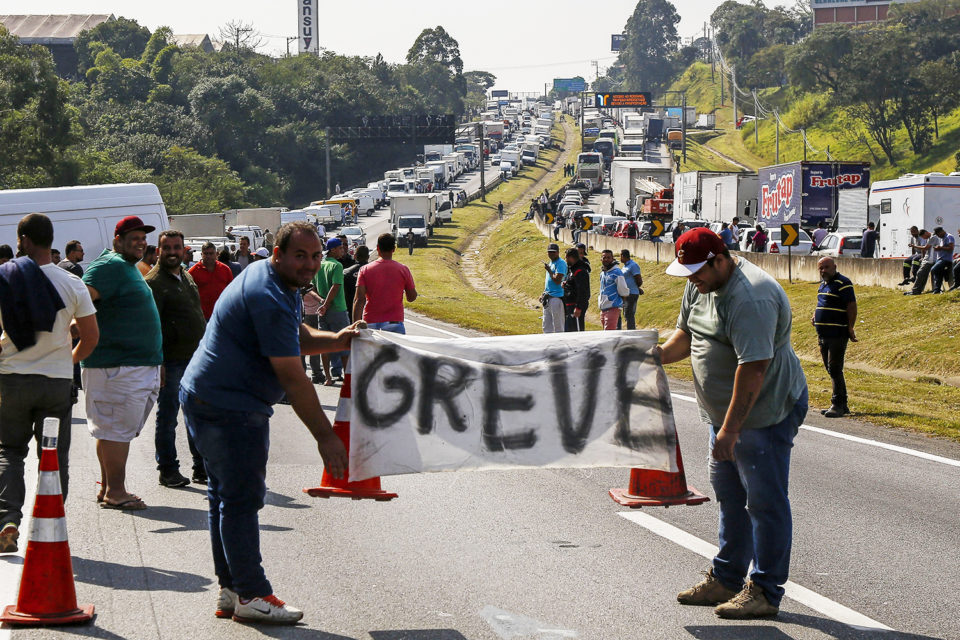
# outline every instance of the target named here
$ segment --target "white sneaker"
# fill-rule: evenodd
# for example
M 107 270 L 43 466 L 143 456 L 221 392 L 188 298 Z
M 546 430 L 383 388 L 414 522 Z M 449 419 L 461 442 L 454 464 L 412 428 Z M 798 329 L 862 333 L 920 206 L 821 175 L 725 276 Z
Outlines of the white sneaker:
M 238 597 L 236 593 L 230 589 L 221 586 L 219 592 L 215 616 L 219 618 L 230 618 L 234 613 L 237 603 Z
M 256 597 L 246 601 L 241 598 L 237 598 L 235 610 L 232 617 L 234 621 L 243 622 L 273 624 L 294 624 L 303 617 L 303 611 L 289 606 L 274 595 L 262 597 Z

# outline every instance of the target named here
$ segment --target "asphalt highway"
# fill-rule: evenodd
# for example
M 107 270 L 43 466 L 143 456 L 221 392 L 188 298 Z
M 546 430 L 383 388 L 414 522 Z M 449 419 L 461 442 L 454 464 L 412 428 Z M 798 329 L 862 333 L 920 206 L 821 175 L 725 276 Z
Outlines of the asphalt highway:
M 626 486 L 627 469 L 434 473 L 383 478 L 384 486 L 401 497 L 389 503 L 310 498 L 301 489 L 319 484 L 323 466 L 312 439 L 289 406 L 278 406 L 272 423 L 267 505 L 261 513 L 263 562 L 277 595 L 305 611 L 304 623 L 290 628 L 259 628 L 213 618 L 216 590 L 206 528 L 206 503 L 200 486 L 172 490 L 158 485 L 153 456 L 153 419 L 133 444 L 128 469 L 129 485 L 151 508 L 126 514 L 99 509 L 95 502 L 97 462 L 80 403 L 75 414 L 67 520 L 79 601 L 95 603 L 97 618 L 86 626 L 12 631 L 12 637 L 32 640 L 73 636 L 113 639 L 296 638 L 331 640 L 586 639 L 893 639 L 960 639 L 954 584 L 959 573 L 960 445 L 847 420 L 827 420 L 812 410 L 795 442 L 791 483 L 795 535 L 789 592 L 776 619 L 742 623 L 718 620 L 710 609 L 678 606 L 674 595 L 699 580 L 716 539 L 717 504 L 630 511 L 609 500 L 608 488 Z M 674 409 L 689 483 L 712 498 L 706 470 L 707 440 L 688 384 L 671 381 Z M 23 554 L 0 556 L 0 602 L 14 603 Z M 442 338 L 471 332 L 408 314 L 408 333 Z M 316 387 L 330 416 L 338 403 L 339 387 Z M 363 222 L 373 245 L 384 212 Z M 181 425 L 177 444 L 183 461 L 187 448 Z M 26 480 L 31 503 L 37 475 L 32 471 Z

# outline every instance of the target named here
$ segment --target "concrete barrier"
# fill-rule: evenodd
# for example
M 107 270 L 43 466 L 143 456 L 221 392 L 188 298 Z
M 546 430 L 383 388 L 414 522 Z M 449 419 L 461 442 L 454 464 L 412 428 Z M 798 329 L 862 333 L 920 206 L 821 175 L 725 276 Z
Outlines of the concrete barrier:
M 851 279 L 854 284 L 861 286 L 876 286 L 896 289 L 902 277 L 902 260 L 851 258 L 838 257 L 836 260 L 839 272 Z M 654 243 L 648 240 L 636 240 L 584 232 L 580 240 L 597 251 L 609 249 L 618 254 L 621 249 L 628 249 L 632 256 L 653 262 L 658 259 L 658 244 L 660 261 L 672 261 L 674 255 L 673 242 Z M 786 254 L 744 253 L 748 260 L 759 266 L 779 280 L 788 280 L 788 258 Z M 812 255 L 792 256 L 792 276 L 795 281 L 820 282 L 817 264 L 820 256 Z M 553 226 L 545 224 L 538 215 L 534 220 L 541 233 L 553 239 Z M 563 228 L 560 235 L 560 241 L 566 244 L 573 244 L 571 229 Z

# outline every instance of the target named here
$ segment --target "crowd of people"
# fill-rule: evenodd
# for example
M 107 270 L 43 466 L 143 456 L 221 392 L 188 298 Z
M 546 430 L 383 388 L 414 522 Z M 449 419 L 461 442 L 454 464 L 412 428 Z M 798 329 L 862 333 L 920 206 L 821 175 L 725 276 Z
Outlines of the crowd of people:
M 591 267 L 585 243 L 577 243 L 566 250 L 561 260 L 560 247 L 556 242 L 547 245 L 547 260 L 543 263 L 545 271 L 544 289 L 540 299 L 543 312 L 542 332 L 549 333 L 584 331 L 585 314 L 589 308 L 591 296 Z M 623 248 L 619 254 L 619 263 L 612 250 L 601 251 L 599 287 L 597 302 L 603 330 L 622 330 L 624 323 L 629 331 L 636 328 L 636 313 L 639 296 L 643 294 L 643 280 L 640 267 L 631 257 L 629 250 Z
M 957 250 L 955 236 L 947 232 L 939 226 L 930 231 L 913 226 L 909 231 L 910 236 L 907 243 L 913 253 L 903 262 L 903 280 L 899 285 L 904 286 L 913 285 L 903 295 L 919 295 L 924 294 L 928 278 L 931 282 L 931 293 L 940 294 L 946 291 L 954 291 L 960 288 L 960 254 Z M 945 281 L 952 279 L 953 284 L 949 288 L 945 288 Z
M 252 252 L 245 238 L 234 255 L 205 243 L 195 265 L 181 231 L 163 230 L 150 256 L 146 237 L 156 230 L 134 215 L 120 220 L 115 227 L 113 245 L 85 267 L 82 242 L 69 240 L 60 263 L 53 262 L 54 226 L 47 216 L 32 213 L 18 222 L 18 252 L 0 268 L 0 554 L 18 550 L 25 495 L 24 466 L 31 439 L 40 440 L 44 417 L 59 419 L 58 450 L 62 496 L 68 498 L 72 411 L 82 386 L 87 428 L 92 437 L 101 472 L 96 501 L 105 510 L 138 511 L 148 506 L 127 484 L 129 448 L 156 408 L 154 447 L 160 486 L 176 488 L 194 483 L 207 484 L 211 546 L 219 586 L 216 615 L 246 622 L 295 623 L 303 614 L 275 596 L 260 563 L 258 511 L 263 507 L 270 417 L 277 402 L 289 403 L 316 440 L 325 468 L 337 478 L 345 472 L 347 453 L 321 408 L 313 383 L 335 384 L 336 366 L 345 367 L 350 343 L 361 326 L 404 333 L 403 299 L 416 300 L 417 292 L 409 268 L 391 258 L 397 246 L 391 233 L 378 237 L 376 261 L 364 246 L 350 257 L 345 238 L 321 239 L 313 225 L 302 221 L 284 225 L 275 233 L 273 252 Z M 182 408 L 192 469 L 190 479 L 181 473 L 175 437 Z M 311 381 L 304 358 L 310 360 Z

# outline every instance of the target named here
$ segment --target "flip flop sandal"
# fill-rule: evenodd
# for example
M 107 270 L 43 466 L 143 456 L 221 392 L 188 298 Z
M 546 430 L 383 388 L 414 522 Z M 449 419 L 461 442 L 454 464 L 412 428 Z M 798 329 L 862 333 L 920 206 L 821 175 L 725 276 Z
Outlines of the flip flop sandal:
M 127 511 L 145 510 L 148 506 L 139 498 L 132 498 L 119 503 L 112 503 L 105 501 L 99 503 L 99 506 L 104 509 Z

